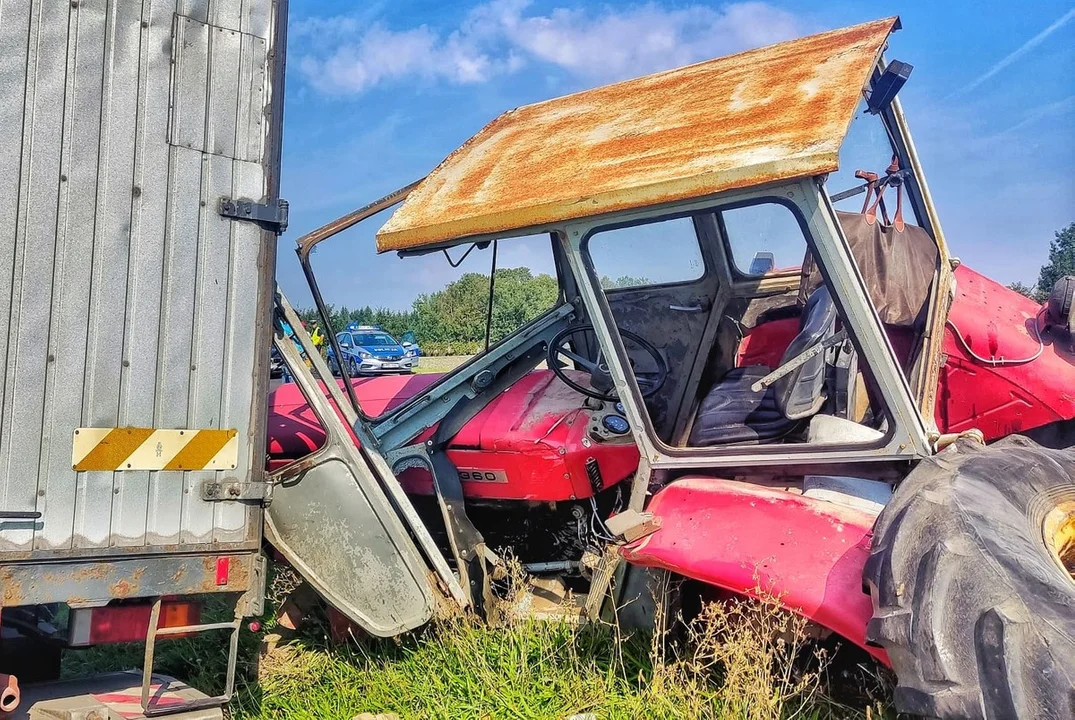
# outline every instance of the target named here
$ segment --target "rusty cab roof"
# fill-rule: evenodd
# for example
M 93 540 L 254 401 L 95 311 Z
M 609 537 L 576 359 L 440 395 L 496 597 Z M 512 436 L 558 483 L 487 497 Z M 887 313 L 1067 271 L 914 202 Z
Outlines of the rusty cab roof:
M 503 113 L 453 153 L 420 182 L 377 234 L 377 251 L 407 250 L 461 241 L 469 237 L 506 233 L 600 214 L 696 198 L 731 189 L 832 172 L 838 168 L 838 152 L 868 81 L 891 32 L 899 28 L 899 18 L 892 17 L 798 39 L 529 105 Z

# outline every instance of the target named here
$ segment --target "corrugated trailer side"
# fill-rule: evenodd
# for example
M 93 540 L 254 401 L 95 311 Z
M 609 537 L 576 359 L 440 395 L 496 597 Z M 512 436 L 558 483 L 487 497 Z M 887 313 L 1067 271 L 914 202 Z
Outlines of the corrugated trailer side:
M 280 227 L 279 176 L 286 0 L 0 0 L 0 412 L 0 608 L 66 602 L 76 607 L 110 600 L 200 591 L 243 592 L 257 588 L 260 564 L 266 409 L 276 237 Z

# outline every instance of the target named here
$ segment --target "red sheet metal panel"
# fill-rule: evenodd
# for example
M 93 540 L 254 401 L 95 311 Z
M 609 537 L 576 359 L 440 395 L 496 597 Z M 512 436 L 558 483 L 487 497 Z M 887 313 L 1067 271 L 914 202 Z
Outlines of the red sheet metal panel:
M 552 502 L 591 497 L 597 490 L 591 484 L 584 465 L 591 456 L 598 464 L 604 489 L 630 477 L 638 467 L 639 451 L 627 436 L 623 442 L 595 443 L 587 439 L 587 418 L 582 396 L 559 381 L 550 370 L 535 370 L 490 402 L 453 437 L 446 453 L 461 473 L 466 472 L 462 482 L 467 499 L 512 500 Z M 324 442 L 324 432 L 296 385 L 283 385 L 270 396 L 268 432 L 269 467 L 274 470 L 318 449 Z M 386 376 L 352 381 L 360 402 L 367 412 L 378 414 L 402 404 L 433 382 L 440 375 L 418 375 L 406 377 Z M 402 471 L 398 477 L 408 494 L 433 495 L 432 478 L 423 468 L 411 468 Z M 421 442 L 433 434 L 433 427 L 415 440 Z M 492 475 L 475 475 L 473 480 L 470 471 L 483 471 Z
M 855 643 L 887 665 L 887 655 L 883 650 L 865 645 L 865 630 L 872 613 L 871 599 L 862 589 L 862 570 L 869 553 L 873 515 L 781 490 L 711 477 L 688 477 L 674 482 L 654 495 L 646 510 L 660 517 L 662 526 L 653 534 L 625 547 L 622 554 L 630 563 L 661 568 L 744 595 L 774 597 L 790 609 Z
M 945 364 L 941 367 L 935 418 L 942 432 L 959 432 L 973 428 L 980 429 L 988 441 L 1075 416 L 1075 355 L 1066 341 L 1057 342 L 1048 334 L 1044 335 L 1045 345 L 1040 357 L 1030 362 L 1010 363 L 1034 356 L 1039 347 L 1034 322 L 1041 305 L 964 266 L 955 270 L 956 292 L 944 332 Z M 974 358 L 968 348 L 983 359 L 1004 362 L 995 366 Z

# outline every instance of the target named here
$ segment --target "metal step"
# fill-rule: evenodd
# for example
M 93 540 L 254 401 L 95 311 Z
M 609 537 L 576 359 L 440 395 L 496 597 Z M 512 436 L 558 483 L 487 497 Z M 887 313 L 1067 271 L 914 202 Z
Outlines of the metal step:
M 142 677 L 139 671 L 128 671 L 102 674 L 87 678 L 30 685 L 23 688 L 20 706 L 10 718 L 14 720 L 132 720 L 140 720 L 146 717 L 142 712 L 141 699 Z M 220 705 L 209 707 L 191 707 L 210 698 L 203 693 L 169 676 L 154 674 L 151 678 L 151 689 L 155 702 L 162 706 L 189 708 L 170 716 L 172 720 L 224 720 Z

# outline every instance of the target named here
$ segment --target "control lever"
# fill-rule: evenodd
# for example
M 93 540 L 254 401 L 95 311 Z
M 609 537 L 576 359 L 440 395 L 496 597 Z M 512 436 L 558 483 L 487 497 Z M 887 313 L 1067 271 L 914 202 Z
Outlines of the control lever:
M 752 392 L 760 392 L 768 388 L 780 379 L 801 366 L 814 357 L 830 348 L 842 344 L 847 338 L 847 329 L 842 329 L 820 343 L 805 350 L 767 375 L 752 384 L 751 388 Z

